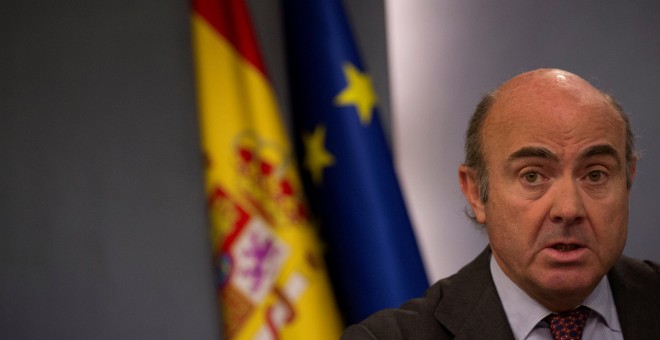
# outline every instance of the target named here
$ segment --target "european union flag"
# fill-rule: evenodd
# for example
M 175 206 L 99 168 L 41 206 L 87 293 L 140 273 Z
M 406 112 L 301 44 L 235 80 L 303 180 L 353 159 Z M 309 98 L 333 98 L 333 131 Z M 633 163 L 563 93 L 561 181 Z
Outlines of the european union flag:
M 312 206 L 320 220 L 322 235 L 328 246 L 328 263 L 339 304 L 348 323 L 358 322 L 377 310 L 398 306 L 404 301 L 422 294 L 428 283 L 412 228 L 407 213 L 376 107 L 377 99 L 371 80 L 359 58 L 340 0 L 283 0 L 292 106 L 296 129 L 301 139 L 297 146 Z

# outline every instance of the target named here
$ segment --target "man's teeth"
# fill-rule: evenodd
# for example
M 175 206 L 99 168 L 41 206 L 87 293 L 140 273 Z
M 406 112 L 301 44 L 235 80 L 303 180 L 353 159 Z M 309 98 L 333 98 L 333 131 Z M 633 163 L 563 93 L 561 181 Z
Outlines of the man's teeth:
M 578 246 L 574 244 L 558 244 L 554 246 L 554 249 L 558 250 L 562 252 L 565 252 L 574 250 L 578 248 Z

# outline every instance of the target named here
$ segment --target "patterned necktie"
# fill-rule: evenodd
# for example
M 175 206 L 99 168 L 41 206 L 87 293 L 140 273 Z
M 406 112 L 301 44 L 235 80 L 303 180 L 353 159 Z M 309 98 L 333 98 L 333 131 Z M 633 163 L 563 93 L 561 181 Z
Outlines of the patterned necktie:
M 551 314 L 544 319 L 550 324 L 550 329 L 553 336 L 554 340 L 580 340 L 589 315 L 591 311 L 588 307 L 582 306 L 572 311 L 559 314 Z

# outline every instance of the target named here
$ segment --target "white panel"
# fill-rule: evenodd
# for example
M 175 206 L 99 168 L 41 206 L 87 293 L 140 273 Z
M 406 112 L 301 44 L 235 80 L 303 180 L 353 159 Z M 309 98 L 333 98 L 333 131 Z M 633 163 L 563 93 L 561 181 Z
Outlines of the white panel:
M 463 135 L 468 117 L 452 110 L 453 90 L 457 84 L 445 80 L 444 76 L 456 65 L 443 57 L 443 50 L 453 49 L 452 31 L 459 27 L 450 5 L 434 1 L 386 1 L 390 66 L 391 95 L 395 161 L 431 283 L 453 273 L 473 258 L 486 246 L 486 235 L 464 215 L 466 203 L 458 185 L 457 169 L 463 158 Z M 468 104 L 476 101 L 479 97 L 473 97 Z

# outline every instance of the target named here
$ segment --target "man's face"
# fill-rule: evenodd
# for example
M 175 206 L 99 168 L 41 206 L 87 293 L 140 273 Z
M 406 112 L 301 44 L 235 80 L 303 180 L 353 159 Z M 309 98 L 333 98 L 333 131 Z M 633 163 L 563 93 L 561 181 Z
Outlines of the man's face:
M 603 97 L 580 78 L 570 74 L 547 74 L 541 77 L 514 80 L 503 88 L 487 117 L 482 130 L 483 149 L 489 180 L 489 194 L 487 202 L 472 203 L 476 218 L 486 225 L 494 257 L 507 276 L 531 296 L 549 308 L 557 311 L 572 308 L 588 295 L 620 256 L 626 241 L 628 212 L 628 189 L 626 184 L 625 131 L 622 119 Z

